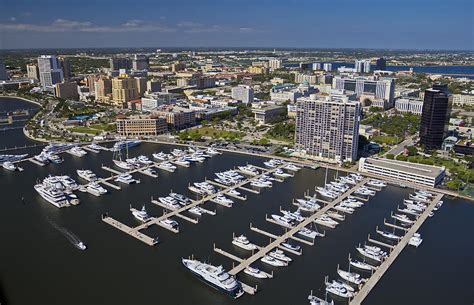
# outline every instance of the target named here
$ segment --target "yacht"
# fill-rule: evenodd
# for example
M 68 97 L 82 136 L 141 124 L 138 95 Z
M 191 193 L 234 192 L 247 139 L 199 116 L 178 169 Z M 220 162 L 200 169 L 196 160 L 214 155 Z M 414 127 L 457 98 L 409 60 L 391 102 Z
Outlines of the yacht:
M 143 170 L 143 174 L 144 173 L 153 177 L 153 176 L 157 176 L 157 172 L 153 169 L 150 167 L 146 168 Z
M 42 152 L 46 154 L 49 153 L 55 154 L 64 152 L 76 146 L 75 144 L 67 144 L 61 143 L 53 144 L 55 143 L 51 143 L 49 144 L 43 148 Z
M 305 227 L 304 227 L 298 231 L 298 234 L 305 237 L 312 239 L 317 238 L 315 237 L 319 234 L 317 232 L 309 229 Z
M 38 155 L 35 155 L 33 158 L 39 165 L 44 166 L 50 163 L 50 162 L 46 155 L 42 153 Z
M 351 298 L 354 296 L 353 292 L 352 292 L 348 290 L 344 287 L 343 286 L 338 284 L 339 283 L 332 282 L 334 283 L 326 283 L 326 291 L 337 296 L 344 298 Z
M 119 160 L 113 160 L 114 164 L 118 167 L 122 169 L 128 170 L 132 170 L 134 169 L 134 165 L 128 162 Z
M 332 211 L 330 210 L 326 212 L 327 215 L 332 218 L 338 220 L 342 221 L 345 220 L 345 216 L 340 214 L 336 211 Z
M 142 167 L 142 165 L 136 157 L 132 158 L 127 158 L 125 161 L 133 167 L 131 168 L 138 168 Z
M 211 147 L 207 149 L 206 152 L 208 154 L 212 156 L 221 154 L 220 152 L 215 149 Z
M 249 241 L 246 236 L 242 235 L 239 236 L 235 237 L 234 236 L 232 243 L 233 244 L 243 249 L 251 251 L 254 250 L 258 249 L 258 247 L 254 244 Z
M 130 175 L 125 173 L 118 175 L 115 179 L 116 182 L 119 182 L 127 184 L 135 183 L 137 181 Z
M 409 196 L 409 200 L 410 199 L 423 202 L 426 203 L 430 202 L 429 201 L 429 198 L 419 195 L 414 195 L 410 194 Z
M 329 191 L 325 189 L 320 189 L 319 186 L 317 191 L 321 196 L 326 197 L 332 199 L 334 199 L 338 196 L 331 192 L 329 192 Z
M 102 150 L 110 150 L 96 143 L 90 143 L 92 144 L 88 145 L 88 148 L 95 152 L 97 152 L 97 153 L 101 151 Z
M 406 216 L 405 214 L 397 214 L 395 213 L 392 217 L 397 220 L 404 224 L 411 224 L 415 221 L 413 221 Z
M 397 241 L 401 239 L 402 237 L 390 232 L 384 231 L 378 231 L 377 229 L 377 233 L 378 233 L 383 237 L 388 239 Z
M 276 259 L 283 261 L 288 262 L 288 263 L 292 261 L 293 260 L 289 257 L 285 255 L 283 251 L 279 249 L 275 249 L 274 251 L 268 253 L 268 255 Z
M 300 170 L 302 168 L 295 166 L 297 165 L 291 164 L 293 163 L 288 163 L 288 164 L 284 166 L 284 168 L 291 171 L 295 171 L 295 172 Z
M 409 241 L 409 245 L 411 245 L 417 247 L 422 244 L 423 239 L 422 239 L 420 234 L 418 233 L 414 233 L 412 237 L 411 237 Z
M 305 220 L 307 218 L 303 216 L 302 216 L 299 209 L 297 211 L 293 212 L 292 212 L 285 210 L 281 210 L 281 213 L 289 218 L 290 218 L 298 222 L 301 222 Z
M 7 170 L 12 171 L 16 171 L 17 169 L 16 165 L 13 163 L 9 161 L 6 161 L 2 163 L 2 167 Z
M 298 245 L 296 245 L 289 243 L 291 242 L 286 241 L 281 244 L 281 245 L 286 248 L 290 250 L 297 251 L 298 251 L 302 248 Z
M 151 219 L 152 219 L 152 217 L 148 215 L 147 211 L 146 210 L 144 205 L 143 205 L 141 210 L 132 209 L 132 215 L 138 220 L 142 222 L 146 222 Z
M 388 185 L 384 182 L 380 180 L 372 179 L 370 179 L 367 183 L 367 185 L 371 186 L 376 187 L 382 188 L 387 186 Z
M 433 209 L 435 211 L 436 211 L 443 205 L 443 201 L 440 200 L 435 206 Z
M 78 176 L 83 179 L 90 182 L 93 181 L 97 180 L 97 176 L 90 170 L 78 170 L 76 171 Z
M 364 245 L 364 247 L 365 249 L 374 253 L 381 256 L 387 256 L 387 252 L 383 251 L 382 250 L 380 247 L 376 246 Z
M 215 187 L 211 184 L 207 182 L 196 182 L 195 181 L 194 186 L 200 189 L 205 192 L 205 193 L 210 195 L 215 193 L 216 192 Z
M 287 262 L 281 261 L 272 257 L 273 256 L 265 255 L 262 259 L 261 257 L 261 261 L 272 266 L 279 267 L 287 266 L 288 265 Z
M 182 258 L 183 265 L 202 281 L 207 284 L 214 288 L 227 294 L 234 298 L 238 298 L 244 294 L 241 284 L 235 277 L 231 276 L 224 270 L 222 266 L 215 266 L 201 262 L 197 260 L 187 259 Z
M 154 153 L 152 154 L 153 158 L 154 158 L 161 161 L 166 161 L 170 159 L 171 157 L 171 155 L 161 152 L 157 153 Z
M 86 154 L 87 156 L 87 152 L 83 149 L 80 147 L 76 146 L 68 150 L 69 153 L 77 157 L 84 157 Z
M 169 172 L 174 172 L 176 170 L 176 166 L 172 165 L 170 162 L 166 161 L 159 163 L 158 168 L 161 168 L 159 169 L 165 170 Z
M 180 204 L 185 205 L 190 204 L 192 202 L 191 199 L 181 194 L 175 193 L 174 194 L 173 192 L 169 194 L 170 197 L 178 201 Z
M 13 162 L 19 161 L 22 160 L 28 156 L 28 154 L 15 155 L 1 154 L 0 155 L 0 163 L 2 163 L 6 161 Z
M 173 198 L 169 196 L 165 197 L 160 197 L 158 198 L 161 203 L 167 208 L 171 210 L 176 210 L 180 208 L 181 207 L 174 198 Z
M 162 225 L 173 230 L 178 231 L 179 231 L 179 223 L 174 220 L 168 218 L 159 221 Z
M 196 215 L 200 216 L 204 213 L 205 213 L 203 209 L 201 207 L 197 206 L 191 208 L 187 211 L 189 212 Z
M 292 175 L 284 172 L 283 170 L 279 169 L 278 169 L 272 174 L 276 177 L 281 178 L 285 178 L 292 177 Z
M 379 254 L 369 250 L 365 248 L 357 247 L 357 251 L 363 256 L 378 262 L 381 262 L 382 260 L 382 256 Z
M 122 150 L 126 148 L 129 148 L 137 146 L 141 144 L 141 141 L 137 140 L 126 140 L 124 141 L 120 141 L 115 143 L 112 149 L 112 151 L 116 152 Z
M 222 195 L 218 195 L 218 196 L 211 200 L 214 201 L 216 203 L 225 205 L 230 206 L 233 204 L 233 200 L 230 199 Z
M 366 271 L 371 271 L 376 269 L 376 267 L 367 263 L 361 261 L 355 260 L 350 260 L 350 265 L 359 269 Z
M 273 214 L 270 216 L 279 224 L 285 227 L 291 228 L 294 226 L 294 222 L 293 219 L 286 216 L 282 216 Z
M 88 184 L 86 188 L 87 192 L 91 193 L 92 195 L 99 196 L 107 193 L 108 191 L 97 183 L 96 182 L 92 182 Z
M 152 162 L 147 156 L 141 155 L 137 157 L 138 162 L 145 165 L 149 165 L 153 164 L 153 160 Z
M 180 158 L 179 158 L 174 161 L 175 163 L 176 164 L 184 167 L 188 167 L 190 166 L 190 162 L 184 158 L 182 157 Z
M 196 154 L 193 154 L 189 156 L 188 155 L 186 159 L 189 161 L 202 163 L 203 162 L 205 161 L 205 158 L 201 156 Z
M 64 160 L 57 155 L 56 154 L 48 153 L 44 155 L 48 158 L 48 160 L 51 162 L 55 164 L 59 164 L 63 162 Z
M 248 267 L 244 269 L 244 273 L 245 273 L 256 278 L 262 279 L 267 278 L 268 278 L 268 275 L 257 268 L 249 266 L 250 267 Z
M 363 281 L 364 280 L 361 276 L 360 274 L 346 271 L 339 269 L 337 272 L 341 278 L 351 283 L 356 285 L 360 285 Z
M 310 303 L 310 305 L 334 305 L 334 301 L 329 302 L 318 297 L 311 295 L 307 297 Z
M 331 218 L 326 214 L 322 214 L 319 218 L 317 218 L 314 222 L 320 225 L 325 226 L 331 228 L 335 228 L 339 223 Z
M 39 193 L 41 197 L 50 203 L 59 208 L 71 206 L 68 200 L 63 191 L 54 187 L 53 185 L 48 185 L 41 183 L 34 185 L 35 190 Z
M 185 154 L 183 150 L 179 149 L 173 149 L 171 152 L 172 155 L 176 157 L 180 157 L 184 155 Z
M 238 166 L 238 169 L 243 173 L 251 176 L 255 176 L 259 174 L 258 170 L 253 166 L 251 165 L 248 165 L 244 166 Z
M 192 192 L 198 195 L 202 196 L 206 196 L 207 194 L 208 193 L 203 190 L 197 187 L 190 185 L 192 186 L 188 186 L 188 189 Z
M 236 189 L 232 189 L 228 191 L 227 194 L 235 196 L 241 196 L 241 193 L 235 190 Z
M 354 209 L 350 207 L 345 206 L 340 204 L 338 204 L 334 206 L 333 209 L 346 213 L 351 214 L 354 212 Z

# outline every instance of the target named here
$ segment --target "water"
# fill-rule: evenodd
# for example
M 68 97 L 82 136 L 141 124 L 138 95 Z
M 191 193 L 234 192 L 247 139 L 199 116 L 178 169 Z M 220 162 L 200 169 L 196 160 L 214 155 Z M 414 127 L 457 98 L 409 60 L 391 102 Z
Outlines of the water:
M 124 187 L 121 191 L 110 190 L 110 194 L 98 198 L 88 194 L 77 192 L 82 204 L 70 208 L 58 209 L 43 201 L 33 188 L 35 181 L 49 175 L 67 174 L 80 181 L 74 170 L 82 168 L 91 169 L 100 176 L 111 175 L 101 169 L 101 164 L 111 166 L 111 152 L 96 154 L 90 154 L 81 159 L 64 153 L 64 164 L 41 167 L 29 162 L 22 163 L 26 171 L 13 173 L 0 169 L 0 189 L 2 193 L 0 208 L 0 239 L 2 243 L 0 254 L 0 299 L 2 304 L 171 304 L 308 304 L 306 299 L 311 289 L 320 296 L 324 295 L 324 275 L 335 279 L 337 263 L 346 270 L 348 253 L 355 257 L 355 245 L 367 239 L 367 234 L 372 233 L 408 194 L 409 190 L 390 186 L 378 194 L 335 229 L 326 231 L 327 237 L 316 241 L 313 247 L 303 245 L 303 255 L 299 257 L 291 256 L 294 260 L 289 267 L 274 269 L 256 264 L 267 272 L 274 270 L 275 278 L 268 280 L 255 280 L 244 274 L 238 275 L 246 284 L 258 285 L 261 290 L 257 295 L 234 300 L 204 285 L 181 266 L 180 258 L 193 255 L 231 269 L 232 261 L 212 251 L 213 244 L 240 257 L 247 257 L 249 253 L 231 245 L 232 233 L 247 235 L 252 241 L 260 245 L 268 244 L 268 238 L 249 230 L 249 224 L 276 234 L 284 232 L 281 228 L 265 221 L 265 214 L 278 213 L 279 207 L 295 209 L 290 204 L 294 197 L 301 197 L 306 190 L 324 183 L 325 170 L 304 169 L 285 182 L 276 184 L 272 189 L 263 191 L 260 195 L 248 194 L 248 201 L 237 201 L 231 209 L 208 203 L 206 207 L 217 210 L 217 216 L 202 216 L 199 224 L 191 224 L 179 219 L 181 233 L 175 234 L 161 228 L 150 228 L 146 233 L 151 236 L 159 236 L 161 244 L 151 247 L 102 222 L 99 215 L 106 213 L 129 226 L 138 224 L 129 211 L 129 204 L 139 209 L 144 203 L 150 215 L 162 215 L 162 209 L 150 203 L 150 198 L 168 194 L 172 190 L 192 196 L 187 191 L 188 182 L 200 181 L 216 172 L 247 163 L 262 165 L 262 158 L 232 154 L 224 154 L 186 169 L 180 167 L 174 174 L 160 171 L 157 180 L 141 174 L 133 175 L 143 183 Z M 425 241 L 418 249 L 406 248 L 363 304 L 373 305 L 384 304 L 472 304 L 474 297 L 472 276 L 474 269 L 472 237 L 474 233 L 474 205 L 461 200 L 445 200 L 445 204 L 433 218 L 429 218 L 420 230 Z M 47 218 L 76 235 L 89 247 L 86 251 L 81 251 L 71 245 L 67 238 L 48 223 Z M 131 155 L 147 154 L 161 150 L 169 151 L 172 147 L 146 144 L 130 150 Z M 335 172 L 329 170 L 329 178 L 334 177 Z

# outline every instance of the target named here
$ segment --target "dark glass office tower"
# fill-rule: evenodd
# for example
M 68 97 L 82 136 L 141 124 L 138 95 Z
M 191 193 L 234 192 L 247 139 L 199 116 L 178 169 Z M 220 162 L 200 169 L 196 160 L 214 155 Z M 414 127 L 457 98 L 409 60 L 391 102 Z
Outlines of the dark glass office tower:
M 380 58 L 376 60 L 376 69 L 374 70 L 386 70 L 386 60 L 384 58 Z
M 437 84 L 432 88 L 425 90 L 424 100 L 420 128 L 420 144 L 424 146 L 427 151 L 435 150 L 441 147 L 444 137 L 447 135 L 452 101 L 452 97 L 446 85 Z

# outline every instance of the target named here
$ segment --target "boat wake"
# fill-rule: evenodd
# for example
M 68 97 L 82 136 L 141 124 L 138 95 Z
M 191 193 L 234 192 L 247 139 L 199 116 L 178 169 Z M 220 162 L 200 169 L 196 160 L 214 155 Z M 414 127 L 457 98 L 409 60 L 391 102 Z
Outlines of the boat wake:
M 81 250 L 85 250 L 86 248 L 85 244 L 81 241 L 79 237 L 69 230 L 65 228 L 60 226 L 56 223 L 50 219 L 46 217 L 46 221 L 54 228 L 58 231 L 72 244 L 77 248 Z

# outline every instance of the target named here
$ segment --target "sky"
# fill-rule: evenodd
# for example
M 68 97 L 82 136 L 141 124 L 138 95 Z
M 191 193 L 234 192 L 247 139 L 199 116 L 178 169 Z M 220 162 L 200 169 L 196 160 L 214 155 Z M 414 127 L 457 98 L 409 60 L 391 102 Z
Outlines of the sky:
M 474 1 L 470 0 L 113 0 L 0 0 L 0 49 L 33 48 L 130 47 L 248 47 L 305 48 L 353 48 L 474 50 Z

